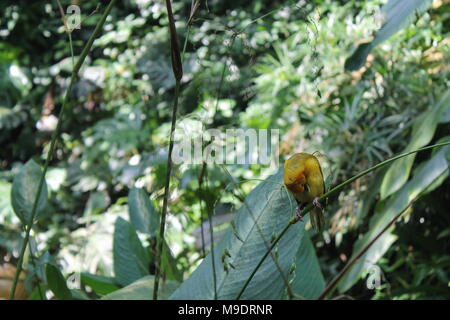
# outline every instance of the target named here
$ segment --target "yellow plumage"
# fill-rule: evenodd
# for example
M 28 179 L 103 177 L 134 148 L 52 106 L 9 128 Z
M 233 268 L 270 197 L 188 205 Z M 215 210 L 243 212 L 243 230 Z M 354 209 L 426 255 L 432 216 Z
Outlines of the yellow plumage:
M 293 194 L 296 200 L 303 206 L 316 201 L 314 200 L 324 194 L 324 181 L 322 171 L 318 159 L 313 155 L 306 153 L 296 153 L 284 163 L 284 182 L 286 186 Z M 323 214 L 320 208 L 315 207 L 311 212 L 311 222 L 314 228 L 321 230 L 323 226 L 324 222 Z

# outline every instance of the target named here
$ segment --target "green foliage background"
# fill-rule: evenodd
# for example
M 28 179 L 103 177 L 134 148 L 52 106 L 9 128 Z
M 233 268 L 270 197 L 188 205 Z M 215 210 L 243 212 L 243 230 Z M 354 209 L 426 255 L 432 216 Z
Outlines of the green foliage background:
M 236 128 L 279 129 L 281 133 L 281 161 L 295 152 L 319 152 L 328 184 L 333 186 L 395 154 L 447 139 L 450 134 L 449 52 L 450 3 L 438 0 L 414 14 L 394 34 L 384 37 L 380 14 L 384 1 L 215 1 L 202 1 L 190 28 L 183 60 L 183 75 L 177 127 L 187 135 L 209 128 Z M 175 84 L 171 66 L 168 19 L 163 2 L 142 0 L 118 1 L 82 68 L 71 97 L 54 158 L 45 177 L 48 196 L 39 202 L 39 218 L 32 234 L 31 248 L 34 258 L 28 250 L 26 287 L 32 299 L 39 298 L 38 285 L 58 299 L 150 299 L 153 283 L 155 247 L 164 186 L 171 108 Z M 242 298 L 289 298 L 280 271 L 284 272 L 297 298 L 315 299 L 353 254 L 413 198 L 422 195 L 412 208 L 387 232 L 340 283 L 333 296 L 361 299 L 448 299 L 450 261 L 449 248 L 450 229 L 448 168 L 450 155 L 449 147 L 402 159 L 390 167 L 364 177 L 328 201 L 326 208 L 327 227 L 321 235 L 312 230 L 308 222 L 297 224 L 276 248 L 276 258 L 268 259 Z M 228 165 L 232 180 L 220 166 L 208 166 L 202 188 L 197 181 L 203 166 L 177 165 L 171 180 L 171 195 L 163 265 L 165 280 L 162 290 L 162 298 L 214 299 L 213 264 L 219 285 L 217 298 L 234 298 L 265 249 L 261 234 L 268 241 L 278 233 L 292 214 L 292 201 L 273 180 L 280 182 L 280 173 L 260 165 Z M 43 164 L 72 68 L 71 50 L 56 2 L 2 1 L 0 8 L 0 262 L 16 262 L 21 243 L 21 220 L 29 214 L 32 190 Z M 106 5 L 92 1 L 81 2 L 82 26 L 71 33 L 74 53 L 77 58 Z M 180 44 L 185 44 L 191 1 L 173 1 Z M 343 69 L 362 43 L 370 43 L 371 51 L 356 72 Z M 373 267 L 381 270 L 381 285 L 372 291 L 366 287 Z M 210 255 L 211 241 L 208 215 L 212 217 L 215 256 Z M 262 231 L 254 231 L 251 215 L 256 215 Z M 64 9 L 71 3 L 61 0 Z M 269 179 L 263 183 L 251 179 Z M 243 242 L 238 238 L 249 235 Z

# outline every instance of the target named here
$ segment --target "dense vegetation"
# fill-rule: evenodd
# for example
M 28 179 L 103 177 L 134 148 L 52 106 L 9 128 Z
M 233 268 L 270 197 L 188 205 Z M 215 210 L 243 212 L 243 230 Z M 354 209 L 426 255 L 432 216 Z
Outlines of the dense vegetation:
M 201 1 L 193 16 L 191 0 L 172 1 L 184 70 L 177 111 L 177 131 L 186 136 L 211 128 L 280 129 L 280 164 L 295 152 L 319 152 L 328 189 L 396 154 L 449 140 L 450 104 L 449 78 L 450 40 L 450 5 L 448 1 L 408 1 L 413 11 L 395 11 L 407 1 L 350 1 L 326 0 L 304 1 Z M 151 298 L 155 271 L 155 254 L 164 194 L 170 129 L 176 82 L 172 71 L 168 13 L 163 1 L 129 0 L 115 3 L 72 88 L 39 203 L 19 287 L 31 299 L 51 298 L 66 299 L 116 299 Z M 328 298 L 383 299 L 448 299 L 450 282 L 449 145 L 420 152 L 402 159 L 358 179 L 327 199 L 325 208 L 326 226 L 320 233 L 312 229 L 306 217 L 287 232 L 253 278 L 241 298 L 317 298 L 348 261 L 397 215 L 403 213 L 340 280 Z M 0 295 L 7 299 L 23 242 L 24 232 L 74 65 L 109 2 L 81 1 L 81 28 L 68 33 L 62 21 L 57 1 L 7 1 L 0 3 L 0 266 Z M 172 170 L 164 249 L 161 261 L 164 283 L 160 289 L 160 298 L 235 298 L 266 249 L 293 215 L 291 199 L 280 185 L 282 172 L 266 165 L 226 165 L 180 164 Z M 79 1 L 60 1 L 64 10 Z

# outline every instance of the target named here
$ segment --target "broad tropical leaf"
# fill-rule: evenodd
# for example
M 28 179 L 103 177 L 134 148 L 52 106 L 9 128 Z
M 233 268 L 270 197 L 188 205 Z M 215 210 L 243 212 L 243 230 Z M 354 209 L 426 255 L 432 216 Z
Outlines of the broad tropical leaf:
M 428 144 L 432 139 L 434 135 L 441 116 L 445 110 L 450 109 L 450 90 L 448 90 L 437 103 L 418 117 L 413 127 L 411 140 L 403 152 L 411 151 L 422 147 Z M 390 166 L 383 179 L 380 190 L 381 199 L 385 199 L 389 196 L 397 191 L 405 184 L 408 178 L 417 153 L 412 154 L 396 161 Z
M 244 204 L 237 213 L 234 222 L 235 228 L 230 227 L 214 250 L 214 254 L 217 294 L 217 299 L 235 299 L 258 262 L 267 250 L 267 245 L 287 224 L 293 213 L 295 203 L 280 184 L 267 181 L 259 184 L 247 197 Z M 284 296 L 285 288 L 282 278 L 270 254 L 255 275 L 241 298 L 246 299 L 279 299 Z M 171 299 L 214 299 L 214 289 L 211 251 L 201 264 L 186 281 L 184 281 L 171 297 Z M 291 266 L 296 260 L 296 256 L 304 230 L 304 223 L 300 222 L 291 227 L 277 245 L 274 254 L 283 273 L 287 278 Z M 271 181 L 282 182 L 283 170 L 279 169 L 278 173 L 267 179 Z

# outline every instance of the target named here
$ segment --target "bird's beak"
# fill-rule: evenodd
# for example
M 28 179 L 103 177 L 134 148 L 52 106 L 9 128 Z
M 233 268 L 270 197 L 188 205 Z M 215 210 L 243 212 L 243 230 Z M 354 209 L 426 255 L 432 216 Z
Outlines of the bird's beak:
M 287 185 L 287 188 L 292 191 L 292 192 L 296 194 L 298 193 L 302 193 L 304 190 L 304 185 L 300 183 L 295 183 Z
M 310 192 L 310 188 L 308 184 L 304 184 L 304 187 L 308 193 Z

